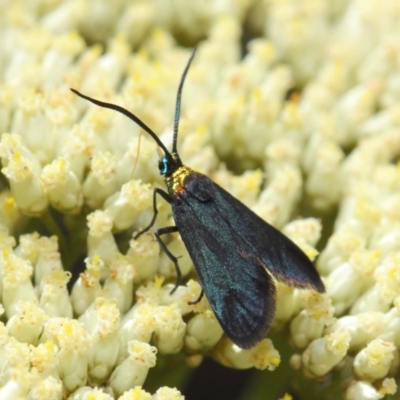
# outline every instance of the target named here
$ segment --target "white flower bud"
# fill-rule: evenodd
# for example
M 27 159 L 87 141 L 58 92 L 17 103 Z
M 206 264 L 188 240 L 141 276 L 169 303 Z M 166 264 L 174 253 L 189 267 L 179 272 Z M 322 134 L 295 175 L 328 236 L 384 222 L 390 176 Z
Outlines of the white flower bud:
M 358 298 L 354 303 L 349 313 L 355 315 L 371 311 L 380 312 L 386 312 L 390 309 L 391 299 L 387 299 L 379 286 L 375 285 L 368 290 L 360 296 Z
M 71 31 L 67 28 L 67 33 L 55 37 L 53 45 L 48 49 L 44 55 L 42 74 L 44 81 L 46 87 L 52 86 L 58 84 L 63 75 L 74 59 L 83 49 L 85 45 L 83 38 L 76 31 Z M 66 25 L 64 21 L 68 20 L 68 16 L 72 17 L 72 10 L 76 12 L 81 9 L 75 3 L 69 12 L 67 6 L 63 10 L 67 13 L 60 19 L 56 17 L 53 23 L 56 21 L 62 25 L 51 25 L 56 31 L 60 32 L 61 26 L 69 27 L 69 24 Z M 58 14 L 60 16 L 57 12 L 53 17 Z M 61 32 L 66 32 L 62 30 Z
M 396 393 L 397 391 L 397 386 L 396 381 L 392 378 L 388 378 L 384 379 L 381 386 L 379 390 L 384 396 L 387 395 L 392 395 Z
M 211 141 L 210 132 L 206 122 L 204 120 L 204 112 L 206 112 L 203 107 L 199 107 L 195 112 L 198 113 L 199 120 L 194 116 L 193 121 L 187 120 L 186 124 L 182 126 L 188 133 L 180 147 L 180 154 L 183 159 L 188 160 L 187 163 L 194 170 L 207 175 L 215 171 L 218 165 L 218 159 L 214 149 L 210 142 Z M 202 120 L 204 124 L 199 125 L 194 121 Z
M 91 336 L 91 341 L 92 345 L 88 353 L 89 371 L 89 377 L 92 382 L 101 382 L 109 376 L 117 360 L 119 348 L 119 343 L 117 334 L 120 320 L 120 314 L 114 299 L 106 299 L 102 297 L 98 297 L 95 301 L 92 306 L 87 309 L 85 313 L 80 316 L 79 320 L 84 324 L 86 329 Z
M 76 175 L 70 169 L 68 162 L 63 157 L 55 160 L 50 164 L 46 165 L 43 169 L 40 177 L 43 184 L 44 189 L 47 193 L 50 202 L 53 207 L 68 214 L 77 214 L 82 206 L 83 200 L 83 196 L 80 183 Z
M 288 166 L 284 166 L 269 184 L 267 188 L 262 191 L 256 205 L 252 208 L 259 216 L 273 224 L 275 226 L 280 227 L 287 223 L 300 197 L 302 184 L 301 174 L 298 168 Z M 269 214 L 268 207 L 274 210 L 274 214 Z
M 59 369 L 59 373 L 65 388 L 71 392 L 84 385 L 88 378 L 88 356 L 91 345 L 91 340 L 89 335 L 83 327 L 81 323 L 75 320 L 70 320 L 62 318 L 50 318 L 45 325 L 41 338 L 41 342 L 52 341 L 57 345 L 60 350 L 58 354 Z
M 131 260 L 137 273 L 134 280 L 141 281 L 146 280 L 153 277 L 157 271 L 159 264 L 159 258 L 160 250 L 158 242 L 155 239 L 153 234 L 145 233 L 136 239 L 132 239 L 129 243 L 130 247 L 127 253 L 127 258 Z
M 119 353 L 118 357 L 119 363 L 128 356 L 128 342 L 135 340 L 142 342 L 149 343 L 155 328 L 153 310 L 154 312 L 154 306 L 144 303 L 140 304 L 136 303 L 126 315 L 122 319 L 118 334 L 119 344 Z
M 125 152 L 118 161 L 117 168 L 117 179 L 120 186 L 139 176 L 143 182 L 149 182 L 153 181 L 155 177 L 153 169 L 150 166 L 156 165 L 157 157 L 156 147 L 153 141 L 142 135 L 141 139 L 132 138 L 128 144 Z
M 316 243 L 319 239 L 318 227 L 314 226 L 314 228 L 311 226 L 307 228 L 307 220 L 296 220 L 291 223 L 283 228 L 283 233 L 289 237 L 295 244 L 299 246 L 302 251 L 306 254 L 309 259 L 313 261 L 318 255 L 318 251 L 313 247 L 315 245 L 311 242 L 314 241 Z M 313 225 L 311 221 L 309 221 L 308 225 Z M 314 232 L 310 231 L 314 230 Z
M 35 347 L 31 345 L 30 348 L 30 361 L 32 366 L 37 372 L 40 379 L 43 379 L 50 376 L 59 381 L 58 360 L 58 354 L 59 348 L 51 341 L 47 341 L 44 343 L 42 343 Z
M 147 376 L 149 369 L 155 366 L 157 349 L 149 344 L 137 341 L 136 339 L 128 343 L 129 355 L 122 363 L 115 368 L 110 378 L 110 385 L 115 393 L 118 397 L 125 391 L 137 386 L 141 386 L 144 382 Z
M 365 251 L 353 253 L 349 261 L 337 267 L 325 280 L 326 291 L 332 302 L 335 307 L 335 314 L 340 315 L 352 305 L 366 289 L 373 284 L 372 275 L 380 259 L 380 253 L 375 251 Z
M 373 234 L 369 243 L 369 248 L 375 249 L 379 251 L 384 255 L 400 251 L 400 224 L 391 222 L 388 224 L 382 225 L 376 228 Z M 394 199 L 392 195 L 391 198 L 386 200 L 382 206 L 386 209 L 388 218 L 393 220 L 397 219 L 397 215 L 399 207 L 400 202 L 400 198 L 395 198 Z
M 229 339 L 223 338 L 213 350 L 212 353 L 213 357 L 223 365 L 239 369 L 247 369 L 253 367 L 262 370 L 266 369 L 273 371 L 279 365 L 281 360 L 278 352 L 274 347 L 270 339 L 264 339 L 251 349 L 245 350 L 232 343 Z
M 376 282 L 376 286 L 378 287 L 386 301 L 390 303 L 393 302 L 398 295 L 400 291 L 400 252 L 395 252 L 397 253 L 392 253 L 385 257 L 380 264 L 376 269 L 374 274 L 374 278 Z
M 223 331 L 213 312 L 211 310 L 207 310 L 197 314 L 188 321 L 186 329 L 185 344 L 186 348 L 190 351 L 207 351 L 213 348 L 221 338 L 223 334 Z
M 286 225 L 283 230 L 284 234 L 293 239 L 296 238 L 300 238 L 311 246 L 315 246 L 321 237 L 322 227 L 321 221 L 315 218 L 307 218 L 305 219 L 298 219 L 291 222 Z
M 29 349 L 28 344 L 19 342 L 16 340 L 9 340 L 2 352 L 2 358 L 0 362 L 2 365 L 2 374 L 0 388 L 0 398 L 2 399 L 9 400 L 21 398 L 25 398 L 34 380 L 33 374 L 29 371 L 30 367 L 29 362 Z
M 20 382 L 13 380 L 9 379 L 6 384 L 0 388 L 0 395 L 3 400 L 12 400 L 26 398 L 27 393 L 29 389 L 20 385 Z
M 379 338 L 393 343 L 398 349 L 400 346 L 400 310 L 399 306 L 391 308 L 385 315 L 382 322 L 383 324 L 382 329 L 378 337 Z
M 22 156 L 21 152 L 17 151 L 8 159 L 8 163 L 6 167 L 3 167 L 2 171 L 9 181 L 12 194 L 20 210 L 24 213 L 31 216 L 39 216 L 48 208 L 48 200 L 46 194 L 39 178 L 39 172 L 35 171 L 34 167 L 30 161 Z
M 87 242 L 88 242 L 88 255 L 91 256 L 98 255 L 104 262 L 109 263 L 113 260 L 118 257 L 119 251 L 112 232 L 113 222 L 111 217 L 104 211 L 97 210 L 87 216 L 89 231 Z
M 42 332 L 44 325 L 48 318 L 48 317 L 42 309 L 37 306 L 36 301 L 19 301 L 15 306 L 16 313 L 10 318 L 8 320 L 6 325 L 10 335 L 14 337 L 19 341 L 36 345 Z
M 164 387 L 160 387 L 156 392 L 151 398 L 151 400 L 184 400 L 185 398 L 180 392 L 180 391 L 175 388 Z
M 330 300 L 325 296 L 318 293 L 314 293 L 309 296 L 305 309 L 300 312 L 300 314 L 293 319 L 290 326 L 291 337 L 295 345 L 299 348 L 304 348 L 310 344 L 314 340 L 322 336 L 325 326 L 330 325 L 334 321 L 333 314 L 334 309 L 331 304 Z
M 385 326 L 385 317 L 384 313 L 374 312 L 363 313 L 363 314 L 343 316 L 343 317 L 337 319 L 335 323 L 328 328 L 328 333 L 347 331 L 350 335 L 349 351 L 359 350 L 366 346 L 368 342 L 379 336 L 382 332 Z
M 30 168 L 23 168 L 15 177 L 19 179 L 23 179 L 24 177 L 28 177 L 32 172 L 39 173 L 41 165 L 39 160 L 35 156 L 22 142 L 21 136 L 19 135 L 5 133 L 1 135 L 0 148 L 0 156 L 2 160 L 2 164 L 6 166 L 10 163 L 15 155 L 21 159 L 20 168 L 25 164 L 30 166 Z M 19 171 L 17 169 L 15 172 Z
M 73 318 L 73 313 L 72 306 L 67 287 L 67 284 L 71 278 L 71 274 L 69 271 L 65 271 L 54 269 L 49 274 L 41 283 L 41 293 L 39 303 L 40 307 L 44 309 L 49 316 L 54 317 L 58 317 Z
M 71 297 L 71 301 L 73 308 L 75 314 L 79 316 L 83 313 L 101 292 L 102 289 L 100 284 L 100 280 L 104 267 L 104 262 L 96 254 L 95 256 L 86 258 L 85 261 L 87 268 L 80 276 L 73 286 Z
M 47 276 L 54 270 L 62 271 L 63 269 L 61 258 L 58 245 L 58 238 L 55 236 L 47 237 L 43 236 L 41 237 L 33 237 L 33 243 L 29 244 L 36 247 L 35 252 L 36 254 L 32 255 L 36 260 L 35 267 L 35 284 L 39 286 L 41 283 L 43 278 Z
M 12 372 L 14 368 L 19 372 L 23 372 L 28 373 L 30 366 L 30 354 L 29 345 L 26 343 L 22 343 L 16 340 L 10 339 L 4 349 L 5 358 L 4 356 L 4 361 L 6 361 L 2 366 L 6 366 L 5 371 L 7 372 L 6 376 L 9 378 L 12 378 Z
M 33 385 L 30 390 L 26 398 L 28 400 L 52 399 L 57 400 L 62 400 L 63 397 L 62 382 L 58 379 L 53 378 L 55 377 L 49 376 Z
M 74 125 L 65 140 L 64 146 L 61 150 L 61 154 L 68 164 L 70 170 L 77 178 L 81 184 L 84 175 L 84 171 L 89 165 L 91 156 L 93 149 L 93 139 L 91 134 L 86 130 L 81 129 L 78 125 Z
M 392 379 L 385 379 L 382 384 L 381 388 L 379 390 L 369 382 L 361 381 L 353 381 L 347 389 L 344 394 L 344 400 L 378 400 L 384 398 L 386 394 L 395 394 L 397 389 L 395 381 Z
M 164 295 L 162 287 L 164 281 L 164 277 L 155 274 L 154 282 L 148 282 L 145 286 L 141 286 L 135 291 L 137 301 L 136 304 L 146 303 L 157 306 L 161 304 L 161 299 Z
M 103 286 L 102 295 L 105 297 L 113 298 L 117 303 L 119 310 L 123 313 L 127 311 L 131 307 L 133 300 L 133 285 L 136 272 L 134 266 L 130 263 L 128 258 L 121 255 L 116 259 L 110 263 L 110 273 Z
M 288 138 L 278 138 L 273 141 L 266 147 L 265 154 L 266 156 L 265 169 L 269 177 L 270 176 L 274 176 L 278 174 L 280 169 L 285 163 L 294 167 L 298 165 L 301 153 L 301 149 L 299 145 L 294 141 Z
M 389 369 L 394 358 L 394 352 L 396 348 L 393 343 L 384 341 L 380 339 L 375 339 L 368 344 L 367 347 L 360 351 L 356 356 L 353 363 L 355 373 L 360 380 L 364 380 L 371 381 L 383 378 L 387 376 Z
M 258 198 L 263 177 L 262 172 L 260 169 L 253 171 L 247 171 L 240 176 L 233 176 L 230 181 L 229 192 L 243 203 L 249 207 L 253 206 Z
M 132 180 L 122 186 L 121 190 L 113 194 L 105 200 L 104 208 L 105 212 L 112 218 L 115 230 L 119 231 L 124 230 L 130 227 L 136 220 L 138 216 L 142 211 L 151 207 L 152 203 L 152 192 L 149 184 L 144 184 L 139 180 Z
M 364 238 L 350 231 L 345 230 L 337 233 L 331 236 L 326 247 L 321 253 L 318 259 L 317 264 L 318 270 L 324 275 L 328 275 L 340 265 L 348 261 L 348 259 L 353 252 L 364 250 L 366 242 Z
M 19 243 L 14 252 L 17 256 L 21 257 L 31 262 L 32 266 L 36 264 L 39 254 L 40 246 L 38 245 L 38 241 L 40 237 L 38 233 L 34 232 L 35 233 L 21 235 L 19 238 Z M 36 277 L 35 280 L 36 282 Z
M 180 310 L 176 303 L 169 306 L 159 306 L 154 308 L 154 342 L 157 347 L 159 352 L 163 354 L 171 354 L 179 352 L 182 348 L 186 325 L 182 318 L 182 315 Z
M 369 117 L 374 109 L 376 100 L 377 93 L 371 87 L 360 85 L 352 88 L 345 93 L 339 100 L 336 107 L 341 119 L 342 127 L 347 133 L 347 144 L 352 142 L 355 129 L 358 125 Z
M 32 267 L 29 262 L 13 254 L 7 249 L 3 249 L 3 257 L 2 264 L 3 274 L 3 303 L 8 319 L 17 312 L 17 305 L 19 301 L 37 301 L 36 294 L 31 280 L 32 272 Z
M 273 327 L 278 330 L 282 328 L 295 314 L 301 310 L 304 305 L 304 299 L 303 292 L 292 288 L 286 285 L 276 282 L 277 293 L 276 298 L 276 307 L 275 314 L 273 322 Z
M 344 154 L 339 145 L 331 141 L 327 141 L 326 140 L 320 143 L 314 154 L 307 159 L 311 159 L 315 162 L 308 171 L 308 175 L 305 186 L 306 192 L 314 206 L 320 209 L 330 209 L 338 202 L 341 192 L 341 187 L 339 166 L 344 157 Z
M 350 344 L 351 336 L 349 330 L 340 330 L 313 341 L 304 352 L 302 356 L 302 362 L 307 372 L 313 376 L 324 376 L 334 367 L 341 362 L 346 355 Z
M 115 177 L 115 173 L 117 162 L 116 156 L 109 152 L 98 152 L 93 155 L 91 162 L 91 170 L 83 184 L 83 192 L 86 201 L 91 208 L 96 208 L 101 207 L 106 198 L 107 198 L 113 194 L 118 189 Z

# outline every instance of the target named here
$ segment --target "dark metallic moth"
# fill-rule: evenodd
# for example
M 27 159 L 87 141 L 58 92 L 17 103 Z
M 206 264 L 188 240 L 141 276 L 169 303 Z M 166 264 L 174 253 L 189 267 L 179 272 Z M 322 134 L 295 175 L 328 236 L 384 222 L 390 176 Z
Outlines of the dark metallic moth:
M 226 334 L 235 344 L 245 349 L 252 347 L 266 336 L 274 316 L 276 291 L 274 279 L 296 288 L 313 289 L 319 292 L 324 292 L 324 286 L 313 265 L 307 257 L 295 244 L 276 229 L 267 223 L 239 201 L 204 175 L 194 171 L 182 164 L 177 149 L 177 141 L 182 90 L 184 81 L 195 54 L 194 50 L 181 77 L 177 95 L 172 152 L 170 152 L 152 130 L 136 116 L 120 106 L 96 100 L 71 89 L 77 95 L 99 106 L 115 110 L 123 114 L 135 122 L 153 138 L 164 154 L 159 161 L 159 172 L 164 178 L 168 193 L 158 188 L 154 189 L 153 201 L 154 215 L 148 227 L 142 231 L 139 235 L 149 230 L 154 224 L 158 213 L 156 200 L 157 194 L 171 205 L 176 226 L 162 228 L 156 231 L 155 235 L 162 249 L 173 262 L 177 273 L 177 282 L 174 291 L 180 282 L 181 276 L 177 258 L 168 249 L 160 237 L 173 232 L 179 232 L 193 262 L 201 282 L 203 290 L 218 320 Z

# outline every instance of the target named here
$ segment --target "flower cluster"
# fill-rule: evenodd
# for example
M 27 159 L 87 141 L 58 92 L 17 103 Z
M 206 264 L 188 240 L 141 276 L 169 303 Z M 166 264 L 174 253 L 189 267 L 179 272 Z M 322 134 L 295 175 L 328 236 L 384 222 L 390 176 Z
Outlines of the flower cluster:
M 162 386 L 153 395 L 142 389 L 149 371 L 163 355 L 183 353 L 188 365 L 195 368 L 207 353 L 226 367 L 276 370 L 281 357 L 268 337 L 251 350 L 242 350 L 225 337 L 205 297 L 196 304 L 201 292 L 192 264 L 179 235 L 171 235 L 167 247 L 178 258 L 184 281 L 172 294 L 176 279 L 175 267 L 149 232 L 134 239 L 134 233 L 149 225 L 153 212 L 153 187 L 163 185 L 157 170 L 157 149 L 154 142 L 127 118 L 109 110 L 100 109 L 73 95 L 70 86 L 90 96 L 121 105 L 145 121 L 170 149 L 175 95 L 180 75 L 191 51 L 176 43 L 200 43 L 184 89 L 178 148 L 184 164 L 207 175 L 299 245 L 316 264 L 326 287 L 325 295 L 278 285 L 277 308 L 272 332 L 289 332 L 282 340 L 294 347 L 289 365 L 314 381 L 342 371 L 339 387 L 345 400 L 378 399 L 397 392 L 395 377 L 399 375 L 400 326 L 400 200 L 400 44 L 400 6 L 397 2 L 288 0 L 193 2 L 177 2 L 138 1 L 96 2 L 92 0 L 23 2 L 16 0 L 0 4 L 0 136 L 0 395 L 1 399 L 183 399 L 179 390 Z M 173 225 L 169 204 L 161 202 L 155 228 Z M 242 58 L 242 37 L 252 37 Z

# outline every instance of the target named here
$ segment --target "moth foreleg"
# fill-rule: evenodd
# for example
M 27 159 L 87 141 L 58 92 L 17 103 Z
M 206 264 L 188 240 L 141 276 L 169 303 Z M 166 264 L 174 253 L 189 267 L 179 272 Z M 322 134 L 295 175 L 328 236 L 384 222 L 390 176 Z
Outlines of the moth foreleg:
M 153 213 L 154 211 L 153 217 L 149 225 L 144 229 L 138 233 L 134 236 L 134 239 L 136 239 L 144 233 L 151 229 L 155 222 L 158 214 L 157 201 L 156 196 L 157 194 L 163 198 L 163 199 L 169 203 L 171 203 L 171 199 L 169 195 L 165 191 L 161 190 L 163 189 L 155 188 L 153 192 Z

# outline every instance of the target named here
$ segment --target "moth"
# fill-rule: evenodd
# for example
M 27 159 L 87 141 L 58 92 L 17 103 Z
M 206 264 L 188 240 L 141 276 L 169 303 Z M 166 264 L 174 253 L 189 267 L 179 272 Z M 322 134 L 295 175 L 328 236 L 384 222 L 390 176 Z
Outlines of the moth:
M 99 106 L 117 111 L 128 117 L 152 137 L 163 153 L 159 161 L 159 172 L 164 178 L 167 191 L 155 187 L 153 198 L 154 215 L 148 226 L 137 235 L 138 236 L 150 230 L 154 224 L 158 214 L 157 195 L 171 205 L 175 226 L 164 227 L 155 231 L 155 236 L 162 249 L 175 265 L 177 280 L 176 289 L 182 279 L 177 257 L 171 253 L 161 238 L 165 234 L 179 232 L 192 260 L 200 280 L 204 293 L 225 333 L 235 344 L 244 349 L 251 348 L 265 337 L 273 320 L 276 304 L 276 290 L 274 279 L 293 287 L 324 292 L 324 286 L 313 264 L 303 252 L 288 238 L 257 215 L 242 203 L 206 176 L 193 170 L 182 163 L 177 147 L 182 90 L 185 79 L 196 51 L 194 49 L 181 77 L 176 99 L 172 151 L 169 151 L 159 138 L 147 125 L 131 112 L 117 105 L 97 100 L 70 89 L 77 95 Z

